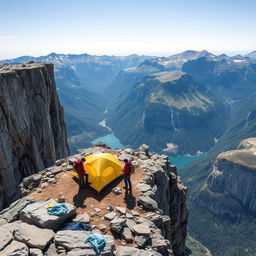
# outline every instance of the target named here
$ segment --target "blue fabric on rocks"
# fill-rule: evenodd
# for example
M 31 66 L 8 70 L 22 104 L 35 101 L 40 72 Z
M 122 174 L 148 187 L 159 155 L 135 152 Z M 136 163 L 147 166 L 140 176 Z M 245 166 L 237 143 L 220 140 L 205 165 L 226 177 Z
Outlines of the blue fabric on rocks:
M 60 203 L 62 204 L 57 204 L 52 207 L 47 209 L 48 210 L 48 214 L 50 215 L 61 216 L 66 214 L 68 210 L 68 206 L 64 203 Z
M 103 249 L 106 244 L 106 240 L 104 236 L 99 234 L 93 233 L 89 235 L 87 239 L 85 239 L 85 242 L 89 242 L 90 243 L 92 248 L 94 249 L 96 253 L 100 253 Z
M 86 224 L 82 222 L 72 222 L 68 224 L 65 229 L 67 230 L 71 230 L 86 231 L 92 231 L 92 230 L 91 226 Z

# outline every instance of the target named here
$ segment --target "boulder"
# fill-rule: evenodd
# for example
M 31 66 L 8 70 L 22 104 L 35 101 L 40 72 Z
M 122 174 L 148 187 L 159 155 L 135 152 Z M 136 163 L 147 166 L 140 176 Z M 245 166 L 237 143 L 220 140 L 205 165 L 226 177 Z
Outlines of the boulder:
M 144 183 L 140 183 L 136 185 L 137 190 L 138 190 L 143 193 L 148 191 L 152 189 L 153 188 L 149 185 Z
M 168 240 L 164 239 L 152 239 L 152 248 L 156 250 L 163 255 L 166 255 L 167 253 L 167 251 L 170 247 L 170 242 Z
M 97 255 L 92 248 L 91 249 L 90 243 L 85 243 L 84 240 L 92 233 L 88 231 L 78 231 L 64 230 L 62 231 L 58 231 L 55 237 L 55 245 L 58 246 L 64 247 L 67 251 L 72 251 L 67 254 L 70 256 L 94 255 L 96 256 Z M 113 255 L 115 248 L 114 238 L 112 236 L 108 235 L 104 235 L 104 236 L 106 240 L 106 244 L 102 252 L 101 251 L 101 255 Z
M 115 207 L 116 211 L 123 215 L 127 214 L 126 213 L 126 208 L 124 207 Z
M 150 227 L 148 225 L 144 224 L 137 224 L 133 226 L 133 229 L 136 234 L 141 235 L 150 235 L 151 231 L 150 232 Z
M 4 228 L 0 228 L 1 240 L 0 247 L 0 251 L 4 249 L 7 245 L 11 243 L 13 239 L 13 237 L 12 233 L 8 230 Z
M 118 246 L 116 252 L 116 256 L 133 256 L 138 255 L 136 254 L 140 252 L 140 250 L 138 249 L 133 247 L 123 246 Z
M 112 230 L 118 233 L 121 233 L 122 230 L 125 225 L 126 221 L 125 219 L 122 219 L 118 217 L 114 218 L 109 224 L 111 229 Z
M 37 187 L 40 183 L 42 175 L 40 174 L 35 174 L 24 178 L 23 180 L 23 184 L 25 188 L 29 188 L 30 186 L 35 187 Z
M 132 233 L 128 227 L 124 227 L 121 234 L 125 241 L 128 242 L 128 243 L 133 241 L 133 238 Z
M 39 227 L 52 229 L 56 229 L 60 226 L 69 218 L 75 214 L 75 208 L 73 205 L 66 203 L 68 207 L 68 211 L 65 215 L 59 216 L 49 215 L 46 206 L 50 203 L 54 205 L 58 203 L 55 200 L 51 199 L 43 202 L 37 202 L 29 205 L 23 209 L 20 213 L 20 219 L 24 222 L 28 223 L 29 224 L 33 224 Z
M 27 245 L 23 243 L 16 241 L 12 241 L 12 243 L 7 246 L 4 250 L 0 251 L 0 256 L 29 256 L 29 251 Z
M 99 226 L 99 230 L 103 232 L 107 230 L 107 226 L 104 224 L 100 224 Z
M 150 237 L 146 235 L 136 235 L 134 239 L 135 243 L 140 247 L 138 248 L 145 248 L 145 246 L 147 242 L 148 240 L 149 242 Z
M 140 196 L 137 201 L 138 205 L 142 205 L 145 209 L 152 210 L 157 210 L 158 208 L 157 202 L 148 196 Z
M 126 218 L 131 219 L 135 218 L 134 217 L 131 213 L 126 213 Z
M 137 224 L 132 220 L 130 219 L 126 219 L 126 226 L 133 232 L 134 232 L 133 227 L 134 226 Z
M 47 244 L 51 241 L 54 236 L 54 232 L 52 230 L 48 229 L 43 229 L 36 227 L 36 226 L 25 223 L 19 223 L 14 230 L 14 236 L 15 240 L 25 243 L 27 246 L 32 247 L 38 248 L 42 250 L 46 247 Z
M 111 212 L 107 214 L 104 216 L 104 220 L 105 219 L 109 221 L 112 221 L 116 216 L 117 214 L 115 212 Z
M 63 231 L 58 231 L 56 235 L 55 236 L 55 245 L 63 247 L 69 251 L 76 248 L 80 249 L 84 249 L 88 248 L 88 244 L 85 244 L 84 239 L 89 236 L 91 232 L 87 231 L 79 231 L 65 230 L 61 230 Z

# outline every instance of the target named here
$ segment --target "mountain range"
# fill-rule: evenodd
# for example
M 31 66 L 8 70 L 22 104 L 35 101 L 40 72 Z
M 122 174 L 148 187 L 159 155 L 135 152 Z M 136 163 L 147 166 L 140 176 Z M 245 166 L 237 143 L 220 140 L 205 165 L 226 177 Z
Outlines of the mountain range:
M 152 151 L 174 155 L 196 154 L 200 152 L 208 153 L 206 157 L 185 167 L 180 173 L 189 189 L 189 205 L 190 209 L 189 224 L 190 234 L 208 248 L 216 256 L 255 255 L 255 249 L 254 242 L 256 238 L 255 232 L 256 222 L 254 207 L 249 207 L 248 204 L 254 204 L 252 199 L 254 191 L 251 185 L 244 195 L 244 201 L 238 195 L 242 188 L 247 186 L 249 178 L 256 184 L 255 176 L 248 176 L 248 169 L 241 167 L 224 157 L 231 151 L 238 158 L 236 150 L 240 150 L 246 139 L 256 136 L 256 68 L 255 51 L 244 56 L 238 55 L 230 57 L 224 54 L 215 55 L 204 50 L 200 52 L 190 50 L 167 57 L 142 56 L 132 55 L 125 57 L 105 56 L 52 54 L 36 58 L 26 56 L 11 60 L 5 60 L 0 63 L 21 63 L 33 61 L 51 62 L 55 64 L 55 77 L 61 102 L 65 110 L 65 119 L 67 123 L 70 149 L 73 153 L 78 147 L 85 147 L 89 145 L 92 139 L 106 134 L 110 131 L 98 124 L 105 118 L 107 124 L 123 144 L 135 147 L 143 143 L 149 144 Z M 235 165 L 240 171 L 233 174 L 240 177 L 232 183 L 226 182 L 231 176 Z M 241 189 L 235 194 L 229 189 L 231 184 Z M 255 154 L 251 154 L 245 161 L 251 161 Z

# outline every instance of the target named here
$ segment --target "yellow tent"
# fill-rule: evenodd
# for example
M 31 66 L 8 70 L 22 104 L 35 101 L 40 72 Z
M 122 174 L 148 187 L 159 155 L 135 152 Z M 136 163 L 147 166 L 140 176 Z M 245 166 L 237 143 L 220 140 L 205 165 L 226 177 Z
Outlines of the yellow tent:
M 107 185 L 118 177 L 122 175 L 122 166 L 121 164 L 115 155 L 108 153 L 99 153 L 101 154 L 96 154 L 85 156 L 86 160 L 84 164 L 84 167 L 86 171 L 89 175 L 89 182 L 91 183 L 90 186 L 99 192 Z M 78 176 L 76 172 L 75 173 L 74 171 L 73 176 Z

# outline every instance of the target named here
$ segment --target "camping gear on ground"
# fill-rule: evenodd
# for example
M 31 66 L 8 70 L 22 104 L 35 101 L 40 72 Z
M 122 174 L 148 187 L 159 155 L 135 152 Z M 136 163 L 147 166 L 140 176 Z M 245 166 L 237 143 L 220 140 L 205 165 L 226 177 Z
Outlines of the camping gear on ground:
M 75 221 L 70 223 L 66 226 L 65 230 L 70 230 L 85 231 L 92 231 L 92 230 L 91 226 L 82 222 Z
M 57 204 L 51 207 L 48 207 L 47 210 L 49 215 L 61 216 L 66 214 L 68 210 L 68 206 L 64 203 L 60 203 L 62 204 Z M 49 206 L 48 204 L 47 206 Z
M 54 205 L 51 203 L 50 203 L 46 205 L 46 208 L 52 208 Z
M 104 236 L 96 233 L 93 233 L 89 235 L 87 239 L 85 239 L 85 243 L 89 242 L 90 243 L 92 248 L 94 249 L 96 253 L 100 253 L 103 249 L 106 244 L 106 240 Z
M 90 186 L 96 190 L 98 192 L 100 192 L 103 188 L 114 180 L 118 177 L 122 175 L 122 166 L 118 159 L 115 155 L 108 153 L 98 153 L 100 154 L 96 154 L 85 156 L 86 160 L 84 164 L 85 169 L 87 174 L 89 174 L 89 178 Z M 73 172 L 73 176 L 78 178 L 78 174 L 75 172 Z

